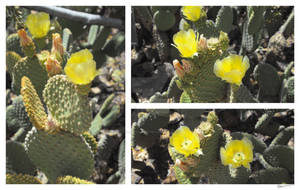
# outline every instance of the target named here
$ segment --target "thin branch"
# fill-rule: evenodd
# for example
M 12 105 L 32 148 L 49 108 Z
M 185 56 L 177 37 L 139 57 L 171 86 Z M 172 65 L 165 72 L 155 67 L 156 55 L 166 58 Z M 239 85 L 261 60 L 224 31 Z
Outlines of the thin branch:
M 109 18 L 98 15 L 81 12 L 68 9 L 60 7 L 50 6 L 23 6 L 23 8 L 25 8 L 38 11 L 43 11 L 48 13 L 54 16 L 56 16 L 75 21 L 81 22 L 87 24 L 93 24 L 102 25 L 119 29 L 124 30 L 124 24 L 122 20 L 121 19 Z

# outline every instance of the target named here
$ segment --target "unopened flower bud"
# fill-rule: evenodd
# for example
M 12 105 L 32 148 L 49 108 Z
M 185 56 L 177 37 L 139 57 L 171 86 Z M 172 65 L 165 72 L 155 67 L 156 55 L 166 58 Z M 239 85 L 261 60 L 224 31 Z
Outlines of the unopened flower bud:
M 198 44 L 197 48 L 198 46 L 198 51 L 205 50 L 208 48 L 207 41 L 205 37 L 204 38 L 202 33 L 200 36 L 199 42 L 198 40 Z
M 61 37 L 59 33 L 55 33 L 53 34 L 52 35 L 52 48 L 51 53 L 55 53 L 57 52 L 61 55 L 59 56 L 63 56 L 64 52 L 64 47 L 63 49 L 62 41 Z
M 184 74 L 184 70 L 182 66 L 177 59 L 173 61 L 173 65 L 176 71 L 176 73 L 178 76 L 178 77 L 182 78 Z
M 191 70 L 191 62 L 187 60 L 184 60 L 183 58 L 182 62 L 184 70 L 184 72 L 190 72 Z
M 19 29 L 21 30 L 17 30 L 19 31 L 17 32 L 20 39 L 20 46 L 21 46 L 23 51 L 25 55 L 29 57 L 33 57 L 33 56 L 35 53 L 35 46 L 31 38 L 29 37 L 24 29 Z
M 57 60 L 50 56 L 46 59 L 48 60 L 45 62 L 46 69 L 49 75 L 49 76 L 53 76 L 57 74 L 61 73 L 62 69 L 61 65 L 60 64 Z

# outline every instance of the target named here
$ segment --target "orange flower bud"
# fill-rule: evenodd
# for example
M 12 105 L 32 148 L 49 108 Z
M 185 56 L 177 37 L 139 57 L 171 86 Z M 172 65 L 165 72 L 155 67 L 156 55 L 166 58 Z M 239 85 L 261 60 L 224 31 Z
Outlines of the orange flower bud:
M 50 56 L 46 59 L 48 60 L 45 62 L 46 69 L 49 75 L 52 76 L 56 75 L 57 74 L 61 73 L 62 69 L 61 65 L 60 64 L 57 60 Z
M 24 29 L 20 29 L 19 31 L 18 29 L 18 35 L 20 39 L 20 43 L 21 47 L 23 47 L 31 45 L 33 42 L 31 38 L 29 37 Z
M 55 33 L 53 34 L 52 35 L 52 48 L 51 53 L 53 53 L 57 52 L 61 55 L 59 56 L 63 56 L 64 52 L 64 47 L 63 49 L 62 41 L 61 37 L 59 33 Z
M 174 60 L 173 63 L 173 65 L 176 71 L 176 73 L 178 76 L 178 77 L 182 78 L 184 74 L 184 70 L 182 66 L 179 62 L 178 60 Z

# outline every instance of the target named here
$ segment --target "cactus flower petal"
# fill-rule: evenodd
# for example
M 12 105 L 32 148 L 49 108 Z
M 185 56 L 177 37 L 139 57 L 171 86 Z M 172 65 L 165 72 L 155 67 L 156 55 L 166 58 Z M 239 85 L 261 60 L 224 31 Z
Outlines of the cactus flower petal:
M 34 14 L 30 14 L 27 18 L 25 24 L 29 30 L 32 36 L 36 38 L 41 38 L 47 35 L 50 28 L 50 18 L 48 14 L 43 12 L 41 12 Z
M 178 153 L 182 154 L 186 157 L 198 153 L 200 149 L 200 142 L 199 138 L 197 134 L 192 132 L 189 128 L 185 126 L 182 126 L 176 130 L 173 134 L 170 139 L 170 145 L 172 145 Z
M 221 60 L 217 60 L 215 63 L 214 67 L 214 71 L 215 75 L 228 82 L 233 84 L 240 85 L 243 78 L 246 72 L 250 66 L 248 57 L 246 55 L 243 59 L 243 57 L 238 55 L 231 55 Z
M 233 140 L 226 144 L 225 149 L 223 146 L 220 150 L 220 156 L 222 164 L 226 166 L 229 165 L 233 167 L 233 168 L 237 168 L 241 166 L 243 166 L 246 168 L 250 169 L 250 165 L 249 163 L 253 161 L 253 147 L 252 142 L 245 138 L 241 140 Z
M 202 6 L 183 6 L 182 8 L 182 12 L 186 19 L 194 22 L 198 20 L 201 16 Z
M 92 54 L 89 50 L 85 49 L 78 52 L 72 54 L 70 58 L 69 58 L 65 67 L 64 70 L 69 79 L 75 84 L 83 85 L 85 84 L 89 84 L 94 78 L 98 73 L 96 69 L 96 63 L 93 59 L 93 55 Z
M 193 57 L 194 54 L 197 53 L 197 46 L 199 35 L 195 33 L 192 29 L 187 30 L 189 31 L 180 31 L 173 36 L 173 41 L 175 45 L 174 46 L 178 49 L 181 54 L 182 57 L 187 57 L 185 58 Z

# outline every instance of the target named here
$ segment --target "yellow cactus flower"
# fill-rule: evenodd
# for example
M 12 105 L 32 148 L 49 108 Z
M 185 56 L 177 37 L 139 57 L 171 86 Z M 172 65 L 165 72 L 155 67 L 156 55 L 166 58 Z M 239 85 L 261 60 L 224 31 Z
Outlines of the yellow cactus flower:
M 197 45 L 199 36 L 197 32 L 197 36 L 192 29 L 187 30 L 189 31 L 180 31 L 173 36 L 173 41 L 175 44 L 174 46 L 178 49 L 181 54 L 181 56 L 186 58 L 193 57 L 194 54 L 197 53 Z
M 194 154 L 202 154 L 202 152 L 200 148 L 200 140 L 197 134 L 192 132 L 189 128 L 185 126 L 182 126 L 176 130 L 173 134 L 170 139 L 170 145 L 172 145 L 178 153 L 182 154 L 186 157 L 187 157 Z
M 198 20 L 201 16 L 202 6 L 183 6 L 182 8 L 182 12 L 186 19 L 194 22 Z
M 72 54 L 70 58 L 69 58 L 65 67 L 64 70 L 69 79 L 75 84 L 83 85 L 88 84 L 91 82 L 98 73 L 96 69 L 96 63 L 93 59 L 93 55 L 92 54 L 89 50 L 85 49 L 78 52 Z
M 241 166 L 243 166 L 246 168 L 250 169 L 250 165 L 249 163 L 253 161 L 253 147 L 252 142 L 245 138 L 241 140 L 233 140 L 226 144 L 225 148 L 222 147 L 220 150 L 220 154 L 221 160 L 223 165 L 227 166 L 228 165 L 232 166 L 233 168 L 237 168 Z
M 27 18 L 25 24 L 29 30 L 31 34 L 34 38 L 41 38 L 47 35 L 50 28 L 50 18 L 48 14 L 43 12 L 38 12 L 40 13 L 30 14 Z
M 215 75 L 228 82 L 233 84 L 240 85 L 243 78 L 246 72 L 250 66 L 248 57 L 246 56 L 243 58 L 242 56 L 236 55 L 231 55 L 221 60 L 217 60 L 214 65 L 214 71 Z

